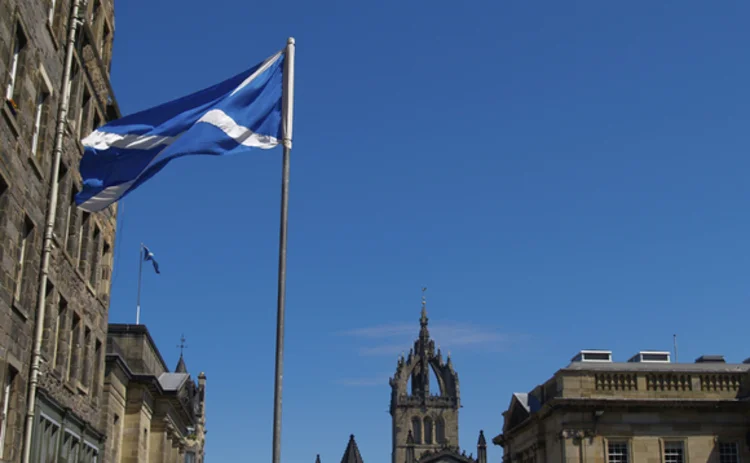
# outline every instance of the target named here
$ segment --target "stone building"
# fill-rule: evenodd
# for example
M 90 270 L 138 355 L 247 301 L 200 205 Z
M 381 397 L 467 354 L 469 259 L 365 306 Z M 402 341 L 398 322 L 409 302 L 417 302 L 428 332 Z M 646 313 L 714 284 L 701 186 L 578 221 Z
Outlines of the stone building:
M 445 360 L 430 336 L 425 302 L 423 298 L 419 335 L 407 357 L 399 357 L 395 374 L 390 380 L 391 394 L 390 412 L 392 417 L 392 463 L 487 463 L 486 440 L 481 430 L 477 445 L 477 458 L 459 449 L 458 414 L 460 406 L 459 380 L 449 354 Z M 362 463 L 362 458 L 352 434 L 341 463 Z M 431 378 L 438 390 L 430 391 Z M 316 462 L 321 463 L 318 455 Z
M 204 373 L 199 373 L 197 384 L 192 378 L 181 355 L 175 370 L 170 372 L 145 325 L 110 324 L 107 342 L 106 373 L 103 395 L 103 408 L 101 427 L 105 429 L 110 442 L 104 461 L 115 463 L 203 463 L 205 439 L 205 400 L 206 378 Z
M 610 351 L 581 351 L 568 366 L 558 371 L 548 380 L 527 393 L 513 393 L 508 409 L 504 413 L 503 433 L 493 439 L 493 443 L 503 447 L 503 461 L 507 463 L 568 462 L 616 463 L 643 462 L 682 463 L 690 462 L 737 463 L 750 459 L 750 364 L 726 364 L 722 356 L 702 356 L 693 363 L 672 363 L 669 352 L 642 351 L 625 362 L 613 362 Z
M 116 217 L 115 207 L 94 215 L 81 212 L 71 200 L 82 184 L 77 167 L 83 151 L 80 139 L 103 123 L 120 115 L 108 80 L 114 28 L 113 0 L 89 0 L 79 11 L 79 21 L 70 21 L 72 0 L 1 0 L 0 5 L 0 166 L 0 386 L 0 461 L 21 461 L 26 417 L 29 411 L 28 394 L 36 326 L 42 328 L 41 361 L 38 389 L 33 407 L 32 461 L 52 461 L 76 453 L 89 462 L 104 451 L 106 433 L 100 422 L 108 309 Z M 62 158 L 59 175 L 53 175 L 53 153 L 63 92 L 63 78 L 68 27 L 74 23 L 78 25 L 70 78 L 70 108 L 62 127 Z M 49 195 L 54 181 L 59 187 L 48 281 L 40 295 L 40 273 L 45 224 L 49 215 Z M 42 293 L 47 302 L 39 308 Z

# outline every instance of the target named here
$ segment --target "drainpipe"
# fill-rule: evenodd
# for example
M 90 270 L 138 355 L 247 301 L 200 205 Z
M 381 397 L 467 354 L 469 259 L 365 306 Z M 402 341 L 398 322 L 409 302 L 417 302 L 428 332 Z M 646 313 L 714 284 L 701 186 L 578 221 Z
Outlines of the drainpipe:
M 35 331 L 27 403 L 27 410 L 22 463 L 29 463 L 30 459 L 35 411 L 36 392 L 38 386 L 46 302 L 46 291 L 52 247 L 52 242 L 58 197 L 58 179 L 62 154 L 62 144 L 69 106 L 70 94 L 70 77 L 75 47 L 76 30 L 81 21 L 78 17 L 81 0 L 74 0 L 70 17 L 68 29 L 68 35 L 62 81 L 62 93 L 57 118 L 57 124 L 54 143 L 52 175 L 50 179 L 50 189 L 42 254 L 38 299 L 35 322 Z

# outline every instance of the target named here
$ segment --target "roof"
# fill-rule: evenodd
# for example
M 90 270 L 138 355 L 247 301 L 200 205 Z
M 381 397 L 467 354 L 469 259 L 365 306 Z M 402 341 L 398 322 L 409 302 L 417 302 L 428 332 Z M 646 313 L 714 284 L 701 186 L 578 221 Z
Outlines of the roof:
M 629 362 L 613 362 L 609 363 L 601 362 L 573 362 L 560 371 L 634 371 L 657 372 L 668 372 L 727 373 L 744 373 L 750 371 L 750 364 L 705 363 L 651 363 Z
M 181 354 L 177 365 L 175 368 L 175 373 L 187 373 L 187 369 L 184 360 L 183 355 Z
M 175 391 L 180 389 L 181 387 L 190 376 L 186 373 L 162 373 L 158 378 L 159 383 L 164 391 Z
M 352 434 L 348 443 L 344 454 L 342 458 L 341 463 L 364 463 L 360 453 L 356 443 L 354 439 L 354 435 Z
M 524 409 L 528 412 L 530 411 L 530 408 L 528 404 L 528 393 L 520 393 L 516 392 L 518 393 L 513 393 L 514 398 L 515 397 L 519 404 L 521 404 Z

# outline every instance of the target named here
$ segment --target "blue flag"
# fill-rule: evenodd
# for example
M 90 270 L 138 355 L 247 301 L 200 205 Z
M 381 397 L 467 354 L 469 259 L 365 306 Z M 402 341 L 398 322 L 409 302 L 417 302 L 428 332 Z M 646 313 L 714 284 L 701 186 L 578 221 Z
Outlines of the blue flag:
M 151 261 L 153 264 L 154 269 L 157 274 L 160 274 L 159 265 L 157 261 L 155 260 L 154 255 L 152 252 L 150 252 L 148 248 L 144 246 L 143 248 L 144 250 L 144 255 L 143 257 L 144 261 Z
M 282 110 L 283 76 L 285 53 L 281 51 L 241 74 L 201 91 L 111 122 L 101 127 L 82 140 L 85 151 L 80 163 L 80 171 L 83 181 L 83 189 L 75 198 L 76 204 L 83 210 L 94 212 L 104 209 L 132 191 L 154 175 L 173 159 L 188 155 L 219 155 L 241 153 L 253 148 L 271 149 L 281 143 L 282 137 Z

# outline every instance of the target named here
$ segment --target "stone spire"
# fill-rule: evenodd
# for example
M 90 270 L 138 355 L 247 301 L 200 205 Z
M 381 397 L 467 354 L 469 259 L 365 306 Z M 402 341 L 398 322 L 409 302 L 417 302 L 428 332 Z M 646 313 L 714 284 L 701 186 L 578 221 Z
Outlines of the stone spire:
M 186 365 L 184 361 L 183 355 L 181 354 L 177 365 L 174 372 L 177 373 L 187 373 L 187 370 Z
M 344 454 L 342 458 L 341 463 L 364 463 L 362 458 L 359 450 L 354 438 L 354 435 L 352 434 L 348 443 Z
M 319 453 L 317 456 L 316 454 L 316 458 L 315 463 L 321 463 L 320 457 Z
M 485 437 L 482 430 L 480 430 L 477 447 L 477 463 L 487 463 L 487 445 Z

